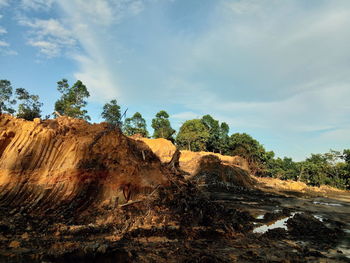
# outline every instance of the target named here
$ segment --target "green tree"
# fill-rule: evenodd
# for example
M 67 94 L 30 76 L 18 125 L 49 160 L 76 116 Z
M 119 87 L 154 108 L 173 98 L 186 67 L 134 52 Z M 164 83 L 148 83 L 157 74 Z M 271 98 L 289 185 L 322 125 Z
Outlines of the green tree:
M 205 126 L 209 134 L 209 137 L 206 143 L 206 150 L 212 152 L 219 152 L 220 150 L 220 130 L 219 121 L 214 119 L 212 116 L 208 115 L 204 115 L 201 120 Z
M 268 163 L 268 168 L 267 175 L 272 177 L 277 178 L 284 180 L 298 180 L 301 171 L 301 167 L 298 163 L 293 161 L 292 158 L 284 157 L 283 159 L 279 158 L 275 159 L 271 158 L 271 159 Z
M 83 109 L 86 107 L 87 103 L 85 99 L 89 97 L 90 95 L 85 85 L 79 80 L 70 88 L 67 79 L 63 79 L 57 82 L 58 86 L 57 87 L 58 91 L 62 94 L 60 99 L 56 101 L 55 105 L 55 109 L 59 114 L 68 116 L 74 118 L 78 118 L 88 120 L 92 119 L 87 114 L 87 110 Z
M 137 112 L 130 118 L 125 119 L 125 121 L 123 129 L 124 133 L 128 136 L 133 136 L 131 135 L 139 134 L 143 136 L 144 137 L 148 137 L 148 134 L 146 122 L 145 120 L 139 112 Z
M 345 189 L 345 188 L 349 188 L 350 179 L 349 181 L 349 173 L 347 170 L 346 156 L 343 155 L 339 152 L 331 150 L 329 153 L 321 154 L 313 154 L 308 158 L 305 161 L 301 162 L 302 170 L 302 174 L 300 179 L 310 185 L 317 186 L 323 185 L 323 184 Z
M 114 99 L 107 103 L 103 106 L 103 111 L 101 115 L 104 120 L 110 124 L 114 126 L 121 126 L 122 122 L 121 121 L 121 116 L 120 107 L 117 103 L 117 100 Z
M 245 133 L 239 134 L 241 133 L 235 133 L 230 136 L 229 143 L 229 149 L 230 155 L 239 155 L 247 160 L 252 174 L 260 175 L 260 176 L 265 174 L 267 170 L 267 165 L 270 160 L 274 157 L 274 152 L 266 152 L 265 148 L 256 140 L 249 135 Z
M 28 120 L 32 120 L 35 118 L 40 118 L 41 116 L 41 108 L 43 104 L 39 101 L 39 97 L 40 96 L 36 95 L 29 94 L 29 92 L 23 88 L 20 88 L 16 89 L 16 94 L 17 100 L 21 101 L 21 102 L 18 106 L 18 110 L 17 117 L 22 118 Z
M 7 112 L 6 113 L 12 114 L 16 111 L 10 106 L 12 105 L 16 103 L 16 102 L 12 97 L 13 94 L 11 82 L 7 80 L 0 80 L 0 114 L 3 113 Z
M 159 111 L 156 115 L 156 118 L 152 119 L 152 127 L 154 130 L 153 137 L 156 138 L 164 138 L 169 140 L 173 142 L 174 140 L 173 136 L 175 132 L 175 131 L 171 126 L 168 113 L 166 111 L 162 110 L 163 111 Z
M 222 122 L 220 126 L 219 137 L 219 149 L 220 154 L 228 154 L 229 148 L 229 126 L 226 122 Z
M 195 119 L 191 120 L 187 120 L 181 127 L 176 138 L 176 144 L 182 149 L 187 149 L 193 151 L 205 151 L 206 149 L 206 145 L 210 135 L 207 128 L 203 123 L 201 119 Z

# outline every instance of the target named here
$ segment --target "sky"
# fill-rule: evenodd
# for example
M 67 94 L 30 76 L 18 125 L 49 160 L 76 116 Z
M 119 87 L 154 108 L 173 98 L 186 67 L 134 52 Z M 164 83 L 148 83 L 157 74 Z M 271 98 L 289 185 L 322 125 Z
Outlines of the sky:
M 152 134 L 151 120 L 158 111 L 165 110 L 169 113 L 172 126 L 177 130 L 184 121 L 208 114 L 230 125 L 230 133 L 245 132 L 253 136 L 268 150 L 272 150 L 280 157 L 288 156 L 300 161 L 313 153 L 323 153 L 332 149 L 339 150 L 350 148 L 350 0 L 137 0 L 0 0 L 0 79 L 7 79 L 11 81 L 13 88 L 24 88 L 40 97 L 43 104 L 43 116 L 53 112 L 54 103 L 59 96 L 56 83 L 64 77 L 72 84 L 79 79 L 86 85 L 91 95 L 88 101 L 88 110 L 93 122 L 103 121 L 100 115 L 104 104 L 114 98 L 130 118 L 138 110 L 144 117 Z

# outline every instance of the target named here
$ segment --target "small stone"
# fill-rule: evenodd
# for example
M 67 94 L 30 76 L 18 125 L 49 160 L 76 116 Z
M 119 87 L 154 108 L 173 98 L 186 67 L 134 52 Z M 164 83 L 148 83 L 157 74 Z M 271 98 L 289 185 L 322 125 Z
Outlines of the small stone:
M 26 240 L 29 239 L 29 235 L 26 231 L 25 233 L 21 235 L 21 238 Z
M 18 241 L 11 241 L 9 245 L 10 248 L 16 248 L 20 247 L 20 242 Z
M 35 118 L 33 119 L 34 123 L 40 124 L 41 123 L 41 119 L 39 118 Z

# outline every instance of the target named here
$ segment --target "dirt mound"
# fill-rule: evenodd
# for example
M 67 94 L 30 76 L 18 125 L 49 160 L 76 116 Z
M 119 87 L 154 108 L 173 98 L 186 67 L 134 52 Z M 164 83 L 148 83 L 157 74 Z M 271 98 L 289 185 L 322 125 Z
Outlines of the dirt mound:
M 176 151 L 176 146 L 170 141 L 163 138 L 154 139 L 142 138 L 137 138 L 137 139 L 142 141 L 149 147 L 150 147 L 153 152 L 158 156 L 161 161 L 161 162 L 166 163 L 170 162 L 173 156 Z
M 92 204 L 102 204 L 117 202 L 122 202 L 126 199 L 132 199 L 139 194 L 150 192 L 159 185 L 165 185 L 169 182 L 166 176 L 169 172 L 161 164 L 158 159 L 147 146 L 126 137 L 117 129 L 111 129 L 107 123 L 95 124 L 90 124 L 85 121 L 63 117 L 53 120 L 44 120 L 27 121 L 2 114 L 0 120 L 0 204 L 11 206 L 29 206 L 38 210 L 46 211 L 65 205 L 82 210 Z
M 222 182 L 243 185 L 251 183 L 248 173 L 237 166 L 226 163 L 214 154 L 188 154 L 187 158 L 193 162 L 187 166 L 194 171 L 189 180 L 185 180 L 179 167 L 180 152 L 176 150 L 168 164 L 162 163 L 144 142 L 125 137 L 119 130 L 113 129 L 106 124 L 89 124 L 84 121 L 67 118 L 52 120 L 28 122 L 5 115 L 0 116 L 0 262 L 221 262 L 320 262 L 321 257 L 327 256 L 327 262 L 348 262 L 345 254 L 349 246 L 345 242 L 344 249 L 333 242 L 327 242 L 327 236 L 341 235 L 349 220 L 348 203 L 339 201 L 331 210 L 320 204 L 333 203 L 333 200 L 287 198 L 248 187 L 230 188 L 225 191 L 213 191 L 209 188 L 199 187 L 200 183 L 214 185 Z M 298 232 L 299 225 L 310 217 L 295 217 L 287 223 L 291 231 L 277 230 L 263 234 L 253 232 L 259 224 L 269 224 L 281 215 L 288 216 L 291 211 L 313 211 L 314 218 L 320 218 L 324 225 L 316 222 Z M 317 241 L 320 232 L 325 243 L 320 246 Z M 312 236 L 302 236 L 312 226 Z M 300 236 L 306 243 L 297 243 Z M 328 252 L 327 244 L 332 245 L 332 251 Z M 121 199 L 133 199 L 122 203 Z M 335 215 L 339 218 L 330 221 Z M 275 209 L 282 209 L 281 214 Z
M 199 184 L 204 185 L 211 187 L 220 187 L 218 188 L 227 187 L 232 187 L 241 186 L 249 188 L 252 188 L 254 184 L 254 180 L 250 176 L 247 171 L 235 166 L 223 164 L 221 160 L 217 156 L 213 155 L 205 155 L 199 159 L 195 172 L 190 177 L 194 180 L 196 180 Z
M 222 164 L 232 166 L 238 167 L 244 170 L 249 171 L 248 165 L 245 159 L 239 156 L 225 156 L 217 153 L 203 152 L 193 152 L 185 150 L 181 151 L 180 163 L 181 169 L 191 174 L 195 174 L 199 167 L 201 163 L 202 158 L 206 156 L 214 156 L 218 158 Z
M 275 178 L 267 177 L 253 177 L 257 183 L 257 187 L 258 187 L 264 191 L 290 195 L 295 195 L 306 194 L 312 196 L 325 196 L 332 197 L 343 200 L 348 202 L 350 201 L 349 194 L 349 190 L 342 190 L 328 186 L 322 185 L 319 187 L 313 186 L 309 186 L 303 182 L 297 181 L 287 180 L 283 180 Z
M 227 186 L 230 185 L 249 187 L 253 187 L 254 180 L 250 177 L 249 172 L 248 164 L 244 158 L 237 156 L 225 156 L 217 153 L 203 152 L 195 152 L 184 150 L 182 150 L 179 159 L 179 168 L 183 171 L 188 174 L 187 179 L 193 178 L 202 184 L 216 184 L 214 185 L 222 184 Z M 137 138 L 137 140 L 143 141 L 159 158 L 164 163 L 169 163 L 176 152 L 176 148 L 170 140 L 162 139 L 163 138 L 157 139 Z

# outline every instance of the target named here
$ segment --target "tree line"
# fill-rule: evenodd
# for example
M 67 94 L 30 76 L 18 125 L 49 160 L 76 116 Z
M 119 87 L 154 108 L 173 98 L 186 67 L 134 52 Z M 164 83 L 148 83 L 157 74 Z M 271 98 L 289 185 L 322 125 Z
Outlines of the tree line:
M 313 154 L 304 161 L 296 162 L 287 157 L 276 159 L 273 151 L 266 151 L 263 145 L 247 133 L 234 133 L 229 136 L 229 125 L 224 122 L 220 122 L 209 115 L 205 115 L 201 118 L 188 120 L 183 123 L 177 133 L 171 126 L 168 113 L 163 110 L 159 111 L 152 120 L 151 126 L 154 131 L 151 137 L 148 131 L 146 121 L 138 111 L 132 116 L 122 120 L 121 108 L 118 104 L 116 98 L 103 105 L 101 117 L 113 127 L 119 127 L 126 136 L 139 135 L 145 137 L 164 138 L 173 142 L 178 148 L 193 151 L 205 151 L 219 153 L 233 156 L 237 155 L 246 159 L 252 174 L 259 176 L 267 176 L 285 180 L 289 179 L 303 182 L 313 186 L 318 186 L 325 184 L 344 189 L 350 189 L 350 148 L 342 151 L 333 151 L 323 154 Z M 0 113 L 8 113 L 27 120 L 41 117 L 41 108 L 44 104 L 39 101 L 39 96 L 31 94 L 23 88 L 17 88 L 14 92 L 10 80 L 0 80 Z M 57 82 L 57 89 L 61 95 L 54 105 L 54 117 L 60 115 L 87 120 L 91 120 L 86 109 L 87 100 L 90 95 L 85 85 L 79 79 L 71 87 L 65 78 Z M 48 114 L 44 119 L 51 118 Z M 17 111 L 13 108 L 17 104 Z

